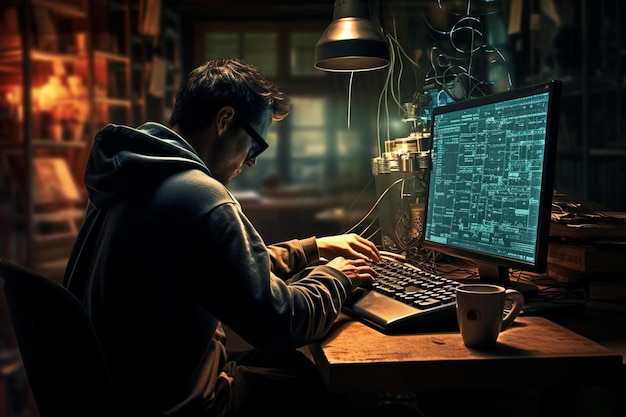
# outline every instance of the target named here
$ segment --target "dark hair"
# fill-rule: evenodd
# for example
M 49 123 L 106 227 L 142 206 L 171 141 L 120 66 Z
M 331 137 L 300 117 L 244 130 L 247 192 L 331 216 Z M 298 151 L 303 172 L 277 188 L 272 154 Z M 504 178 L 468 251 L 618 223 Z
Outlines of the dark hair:
M 265 115 L 267 110 L 271 110 L 273 121 L 285 119 L 290 110 L 290 98 L 282 92 L 255 67 L 238 59 L 218 59 L 209 61 L 190 72 L 187 78 L 181 85 L 177 93 L 174 108 L 169 121 L 170 128 L 176 126 L 184 136 L 194 134 L 207 127 L 218 110 L 225 106 L 232 106 L 235 110 L 236 117 L 252 123 L 260 123 Z

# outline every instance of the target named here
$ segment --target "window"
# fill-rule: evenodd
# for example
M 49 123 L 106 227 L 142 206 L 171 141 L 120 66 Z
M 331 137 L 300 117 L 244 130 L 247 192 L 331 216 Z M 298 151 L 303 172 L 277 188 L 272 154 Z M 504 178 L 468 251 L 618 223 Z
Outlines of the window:
M 276 77 L 278 73 L 277 36 L 277 32 L 211 32 L 204 35 L 204 59 L 228 58 L 239 57 L 256 66 L 268 77 Z
M 348 132 L 346 127 L 336 125 L 345 122 L 345 118 L 338 117 L 336 109 L 345 107 L 333 101 L 333 94 L 338 94 L 332 76 L 314 68 L 314 48 L 327 22 L 320 23 L 320 30 L 306 30 L 273 24 L 255 25 L 243 28 L 241 23 L 222 23 L 204 27 L 199 38 L 203 39 L 200 61 L 218 58 L 239 57 L 256 66 L 292 97 L 293 107 L 290 115 L 283 121 L 273 124 L 267 137 L 270 147 L 258 159 L 255 169 L 246 169 L 228 186 L 235 190 L 261 190 L 264 184 L 278 184 L 287 186 L 308 185 L 318 186 L 323 193 L 336 178 L 339 170 L 350 175 L 350 184 L 359 189 L 370 180 L 370 171 L 361 159 L 368 163 L 370 156 L 363 152 L 364 145 L 355 132 Z
M 319 32 L 295 32 L 290 34 L 290 50 L 289 59 L 290 75 L 293 76 L 304 76 L 323 77 L 324 73 L 314 67 L 314 47 L 321 35 Z

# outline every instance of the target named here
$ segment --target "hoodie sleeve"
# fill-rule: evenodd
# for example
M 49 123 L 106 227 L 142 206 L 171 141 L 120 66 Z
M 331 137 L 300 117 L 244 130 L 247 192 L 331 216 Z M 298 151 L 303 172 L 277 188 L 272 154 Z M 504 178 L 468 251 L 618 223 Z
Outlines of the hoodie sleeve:
M 294 265 L 304 267 L 297 272 L 297 280 L 286 281 L 272 272 L 270 253 L 260 237 L 235 204 L 223 204 L 210 212 L 202 220 L 200 230 L 206 231 L 212 236 L 220 236 L 219 245 L 209 248 L 217 275 L 211 281 L 199 276 L 202 294 L 206 294 L 206 305 L 217 318 L 229 326 L 250 343 L 260 348 L 277 349 L 289 349 L 307 344 L 324 336 L 330 329 L 340 311 L 351 288 L 351 283 L 341 272 L 325 265 L 306 267 L 302 250 L 296 250 Z
M 169 198 L 168 210 L 176 210 L 177 223 L 168 222 L 166 234 L 180 241 L 173 246 L 180 252 L 174 259 L 187 259 L 180 274 L 186 276 L 200 305 L 216 318 L 231 328 L 250 344 L 267 349 L 290 349 L 310 343 L 324 336 L 330 329 L 340 311 L 351 288 L 350 280 L 336 269 L 325 265 L 309 266 L 312 257 L 317 258 L 317 248 L 312 240 L 296 241 L 269 249 L 233 198 L 214 180 L 198 171 L 192 171 L 166 183 L 164 192 Z M 297 279 L 286 281 L 283 276 L 297 274 Z M 167 212 L 167 220 L 175 216 Z M 274 267 L 283 277 L 272 271 Z M 164 207 L 160 203 L 154 207 Z
M 267 249 L 270 256 L 272 272 L 284 279 L 292 278 L 296 273 L 300 272 L 309 265 L 319 260 L 319 253 L 315 237 L 300 240 L 296 239 L 269 245 Z

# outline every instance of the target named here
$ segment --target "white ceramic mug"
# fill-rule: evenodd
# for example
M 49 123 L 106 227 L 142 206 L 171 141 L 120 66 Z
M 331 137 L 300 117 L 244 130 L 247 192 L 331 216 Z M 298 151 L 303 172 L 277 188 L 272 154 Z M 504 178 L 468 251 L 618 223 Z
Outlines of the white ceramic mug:
M 519 291 L 512 289 L 507 289 L 501 286 L 493 284 L 481 284 L 473 283 L 459 285 L 456 290 L 456 311 L 459 328 L 464 344 L 471 347 L 485 348 L 494 346 L 500 333 L 511 325 L 523 307 L 524 303 L 524 297 Z M 510 310 L 505 311 L 505 304 L 507 299 L 511 301 Z

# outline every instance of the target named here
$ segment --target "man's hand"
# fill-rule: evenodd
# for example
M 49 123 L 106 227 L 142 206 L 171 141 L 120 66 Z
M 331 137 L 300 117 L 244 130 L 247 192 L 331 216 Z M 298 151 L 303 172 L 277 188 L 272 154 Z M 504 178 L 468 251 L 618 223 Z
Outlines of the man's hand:
M 359 287 L 371 287 L 376 277 L 376 273 L 366 261 L 362 259 L 346 259 L 342 257 L 336 257 L 327 263 L 327 265 L 336 269 L 343 273 L 351 281 L 353 290 Z
M 376 262 L 380 262 L 380 254 L 374 243 L 356 234 L 352 233 L 316 238 L 320 256 L 329 260 L 339 256 L 350 259 L 357 259 L 370 260 Z

